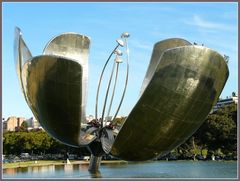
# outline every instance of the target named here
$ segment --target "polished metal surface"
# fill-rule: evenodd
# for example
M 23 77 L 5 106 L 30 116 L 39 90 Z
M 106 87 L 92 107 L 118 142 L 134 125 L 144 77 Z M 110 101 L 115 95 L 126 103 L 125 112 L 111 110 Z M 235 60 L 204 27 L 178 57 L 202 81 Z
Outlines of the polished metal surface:
M 22 67 L 26 61 L 33 57 L 32 56 L 30 51 L 26 45 L 22 37 L 22 34 L 20 29 L 19 28 L 15 28 L 15 32 L 14 47 L 14 58 L 16 69 L 16 70 L 22 91 L 27 102 L 27 97 L 24 90 L 23 91 L 22 78 L 21 80 Z
M 83 123 L 87 122 L 85 120 L 86 115 L 85 111 L 87 102 L 87 95 L 88 75 L 88 59 L 89 55 L 90 39 L 89 37 L 75 33 L 65 33 L 55 37 L 51 40 L 48 43 L 44 49 L 43 54 L 46 55 L 53 55 L 66 58 L 71 60 L 76 61 L 82 66 L 82 104 L 81 102 L 82 110 L 82 115 L 81 115 Z
M 86 89 L 88 74 L 88 58 L 90 41 L 88 37 L 73 33 L 66 33 L 53 38 L 44 49 L 44 55 L 32 57 L 21 36 L 20 28 L 16 28 L 15 32 L 15 60 L 20 82 L 22 86 L 22 90 L 26 98 L 26 100 L 34 115 L 41 125 L 51 136 L 64 143 L 75 147 L 86 146 L 97 138 L 95 134 L 96 129 L 86 129 L 81 127 L 81 124 L 86 120 L 85 116 L 86 96 Z
M 115 128 L 102 124 L 106 107 L 103 109 L 101 126 L 98 122 L 98 96 L 103 74 L 108 63 L 114 53 L 120 56 L 121 52 L 116 49 L 121 46 L 125 46 L 127 54 L 126 61 L 126 79 L 121 99 L 112 120 L 116 117 L 121 106 L 127 88 L 129 67 L 129 53 L 127 40 L 129 33 L 123 33 L 120 39 L 116 40 L 118 44 L 113 50 L 106 62 L 101 73 L 97 90 L 95 113 L 96 121 L 89 124 L 82 124 L 86 122 L 85 111 L 87 96 L 88 62 L 90 39 L 83 35 L 72 33 L 67 33 L 57 36 L 50 41 L 45 48 L 42 55 L 33 58 L 22 37 L 20 29 L 16 27 L 15 36 L 14 53 L 17 72 L 23 93 L 28 104 L 36 118 L 47 132 L 56 139 L 66 144 L 74 147 L 87 146 L 92 154 L 90 168 L 96 170 L 100 164 L 101 157 L 104 153 L 111 154 L 125 160 L 147 160 L 167 153 L 188 139 L 200 126 L 217 100 L 226 82 L 229 73 L 227 65 L 223 57 L 215 51 L 205 47 L 192 45 L 188 41 L 176 38 L 164 40 L 155 44 L 149 66 L 142 85 L 139 99 L 120 129 Z M 109 116 L 114 97 L 116 84 L 118 76 L 118 67 L 121 61 L 117 60 L 114 65 L 108 86 L 109 88 L 115 67 L 117 63 L 114 85 L 107 114 Z M 108 94 L 107 91 L 104 105 L 106 106 Z
M 191 45 L 191 43 L 183 39 L 177 38 L 172 38 L 164 40 L 163 40 L 156 43 L 154 46 L 152 54 L 148 68 L 141 88 L 140 95 L 142 94 L 150 81 L 155 71 L 163 53 L 165 51 L 168 49 L 176 47 L 183 46 Z
M 168 49 L 160 55 L 161 59 L 156 65 L 155 71 L 140 98 L 127 118 L 119 132 L 112 147 L 111 154 L 122 159 L 135 161 L 142 160 L 147 160 L 167 153 L 185 141 L 197 130 L 204 120 L 217 100 L 223 88 L 228 77 L 228 68 L 222 56 L 216 52 L 205 47 L 197 46 L 182 46 L 176 48 Z
M 77 146 L 81 145 L 80 134 L 82 114 L 82 98 L 81 94 L 82 90 L 82 68 L 79 63 L 71 60 L 56 56 L 48 56 L 44 55 L 35 57 L 23 65 L 22 74 L 22 78 L 24 89 L 28 98 L 31 108 L 35 116 L 45 130 L 53 137 L 66 144 L 73 146 Z
M 95 172 L 94 173 L 99 169 L 101 163 L 102 157 L 101 156 L 99 157 L 92 155 L 91 155 L 90 159 L 89 166 L 88 170 L 91 172 Z
M 105 153 L 109 154 L 111 150 L 112 146 L 114 142 L 114 137 L 113 130 L 106 128 L 103 129 L 103 135 L 102 133 L 101 139 L 102 147 Z
M 95 118 L 96 120 L 100 120 L 102 129 L 105 126 L 107 121 L 112 121 L 117 116 L 118 112 L 119 111 L 124 98 L 127 86 L 129 69 L 129 54 L 127 38 L 131 35 L 130 34 L 126 32 L 121 35 L 121 39 L 117 39 L 116 42 L 118 43 L 109 56 L 107 60 L 104 65 L 100 75 L 98 84 L 96 97 L 95 112 Z M 114 86 L 112 92 L 110 103 L 108 107 L 107 118 L 109 118 L 110 113 L 114 97 L 115 97 L 115 90 L 118 77 L 118 72 L 119 64 L 123 62 L 122 58 L 120 58 L 123 54 L 121 50 L 118 49 L 118 47 L 123 47 L 125 46 L 126 48 L 126 79 L 122 95 L 117 109 L 113 117 L 113 119 L 107 120 L 109 119 L 104 119 L 105 117 L 105 112 L 109 95 L 109 91 L 112 84 L 112 80 L 114 72 L 116 71 L 115 76 L 114 82 Z M 99 94 L 102 82 L 102 79 L 105 72 L 107 66 L 113 54 L 116 54 L 115 60 L 114 60 L 112 69 L 108 83 L 107 88 L 105 95 L 102 113 L 100 119 L 98 119 L 98 110 Z M 117 63 L 117 67 L 115 71 L 115 66 Z
M 118 48 L 120 45 L 119 43 L 113 50 L 109 56 L 107 60 L 104 65 L 99 78 L 97 90 L 96 96 L 95 111 L 95 118 L 97 121 L 98 117 L 98 109 L 99 93 L 101 87 L 102 81 L 102 80 L 105 70 L 112 56 Z M 101 122 L 101 127 L 103 127 L 103 122 Z
M 101 119 L 103 122 L 104 120 L 105 110 L 106 108 L 107 100 L 109 96 L 109 91 L 111 84 L 113 76 L 113 75 L 115 71 L 116 62 L 114 62 L 113 65 L 111 73 L 108 84 L 105 97 L 104 101 L 102 114 Z M 103 123 L 101 125 L 105 126 L 103 124 Z
M 115 60 L 117 64 L 116 70 L 115 74 L 114 83 L 112 94 L 111 99 L 109 105 L 108 111 L 107 112 L 107 116 L 105 117 L 109 118 L 112 106 L 113 101 L 114 99 L 116 87 L 118 78 L 119 67 L 119 63 L 121 62 L 118 62 Z M 109 120 L 105 120 L 106 122 Z
M 114 142 L 113 129 L 112 131 L 113 127 L 112 121 L 115 119 L 119 111 L 122 104 L 123 100 L 124 99 L 128 81 L 129 65 L 129 54 L 127 38 L 131 35 L 130 34 L 126 32 L 121 35 L 121 39 L 117 39 L 118 44 L 113 50 L 105 63 L 105 64 L 103 68 L 99 79 L 96 98 L 95 111 L 95 120 L 100 122 L 100 127 L 98 137 L 100 138 L 96 139 L 101 142 L 101 147 L 104 152 L 108 154 L 111 150 L 111 148 Z M 122 47 L 126 46 L 125 47 L 126 55 L 126 71 L 125 82 L 123 92 L 120 98 L 120 101 L 114 114 L 113 113 L 114 117 L 109 119 L 112 106 L 115 95 L 116 88 L 118 77 L 119 70 L 119 66 L 123 61 L 122 57 L 123 55 L 122 51 L 117 48 L 121 46 Z M 113 62 L 113 64 L 110 76 L 108 82 L 104 99 L 103 104 L 102 114 L 100 119 L 98 119 L 98 109 L 99 93 L 102 82 L 102 79 L 105 72 L 107 66 L 113 54 L 117 55 L 116 56 Z M 109 94 L 110 87 L 112 86 L 112 82 L 113 74 L 115 73 L 114 83 L 113 84 L 113 88 L 111 91 L 111 97 L 109 105 L 107 106 L 108 99 L 110 95 Z M 105 112 L 108 107 L 107 116 L 105 120 Z M 107 122 L 111 122 L 110 124 L 112 124 L 110 127 L 107 125 Z
M 126 43 L 124 43 L 126 47 L 126 74 L 124 87 L 122 95 L 117 109 L 112 119 L 112 121 L 116 118 L 121 107 L 123 100 L 125 96 L 126 91 L 128 82 L 129 68 L 129 51 L 127 38 L 131 35 L 130 34 L 126 32 L 124 33 L 123 33 L 121 37 L 125 38 L 124 39 L 124 42 Z

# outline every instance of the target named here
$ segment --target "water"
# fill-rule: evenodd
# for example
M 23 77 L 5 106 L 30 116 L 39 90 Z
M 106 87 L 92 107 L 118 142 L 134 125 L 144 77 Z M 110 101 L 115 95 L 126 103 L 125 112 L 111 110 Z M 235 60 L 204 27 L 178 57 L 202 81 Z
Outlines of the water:
M 81 165 L 77 164 L 71 165 L 56 165 L 29 167 L 24 168 L 8 169 L 3 169 L 3 178 L 97 178 L 95 177 L 104 178 L 237 178 L 237 161 L 153 161 L 151 162 L 144 162 L 120 163 L 102 164 L 99 173 L 94 174 L 88 173 L 88 165 Z

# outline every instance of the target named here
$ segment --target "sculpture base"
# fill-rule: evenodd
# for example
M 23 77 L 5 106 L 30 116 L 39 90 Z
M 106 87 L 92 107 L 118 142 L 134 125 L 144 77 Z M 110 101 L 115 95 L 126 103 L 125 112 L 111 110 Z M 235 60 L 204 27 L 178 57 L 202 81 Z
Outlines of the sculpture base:
M 99 169 L 99 167 L 101 163 L 102 156 L 94 156 L 92 153 L 91 156 L 88 171 L 93 173 L 98 171 Z

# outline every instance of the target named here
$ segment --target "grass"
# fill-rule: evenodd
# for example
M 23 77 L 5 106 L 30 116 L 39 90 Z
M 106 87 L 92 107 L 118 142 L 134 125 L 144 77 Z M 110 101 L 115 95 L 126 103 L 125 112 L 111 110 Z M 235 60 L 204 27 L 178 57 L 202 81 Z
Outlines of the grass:
M 12 168 L 25 167 L 38 166 L 55 165 L 62 165 L 66 164 L 66 161 L 64 160 L 39 160 L 35 161 L 29 161 L 23 162 L 7 163 L 3 163 L 3 169 Z M 102 159 L 101 164 L 116 163 L 127 163 L 127 161 L 119 160 L 103 160 Z M 77 160 L 70 160 L 71 164 L 89 164 L 89 161 Z
M 30 161 L 22 162 L 8 163 L 4 163 L 3 165 L 3 169 L 8 168 L 26 167 L 31 166 L 38 166 L 49 165 L 54 164 L 54 165 L 58 164 L 62 164 L 66 163 L 62 160 L 40 160 L 36 161 Z

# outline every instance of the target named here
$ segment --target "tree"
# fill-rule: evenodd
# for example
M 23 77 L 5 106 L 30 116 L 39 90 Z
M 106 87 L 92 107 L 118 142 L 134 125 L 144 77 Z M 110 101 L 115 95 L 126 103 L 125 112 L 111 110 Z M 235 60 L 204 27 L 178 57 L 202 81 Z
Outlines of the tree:
M 28 128 L 28 123 L 25 121 L 23 121 L 19 129 L 19 131 L 26 131 Z
M 232 104 L 228 106 L 223 107 L 225 108 L 220 109 L 213 114 L 208 115 L 207 119 L 206 120 L 196 133 L 193 135 L 196 139 L 197 140 L 199 145 L 202 145 L 202 148 L 206 148 L 211 150 L 212 152 L 216 152 L 220 153 L 219 149 L 222 153 L 236 152 L 237 146 L 237 105 L 233 104 Z

